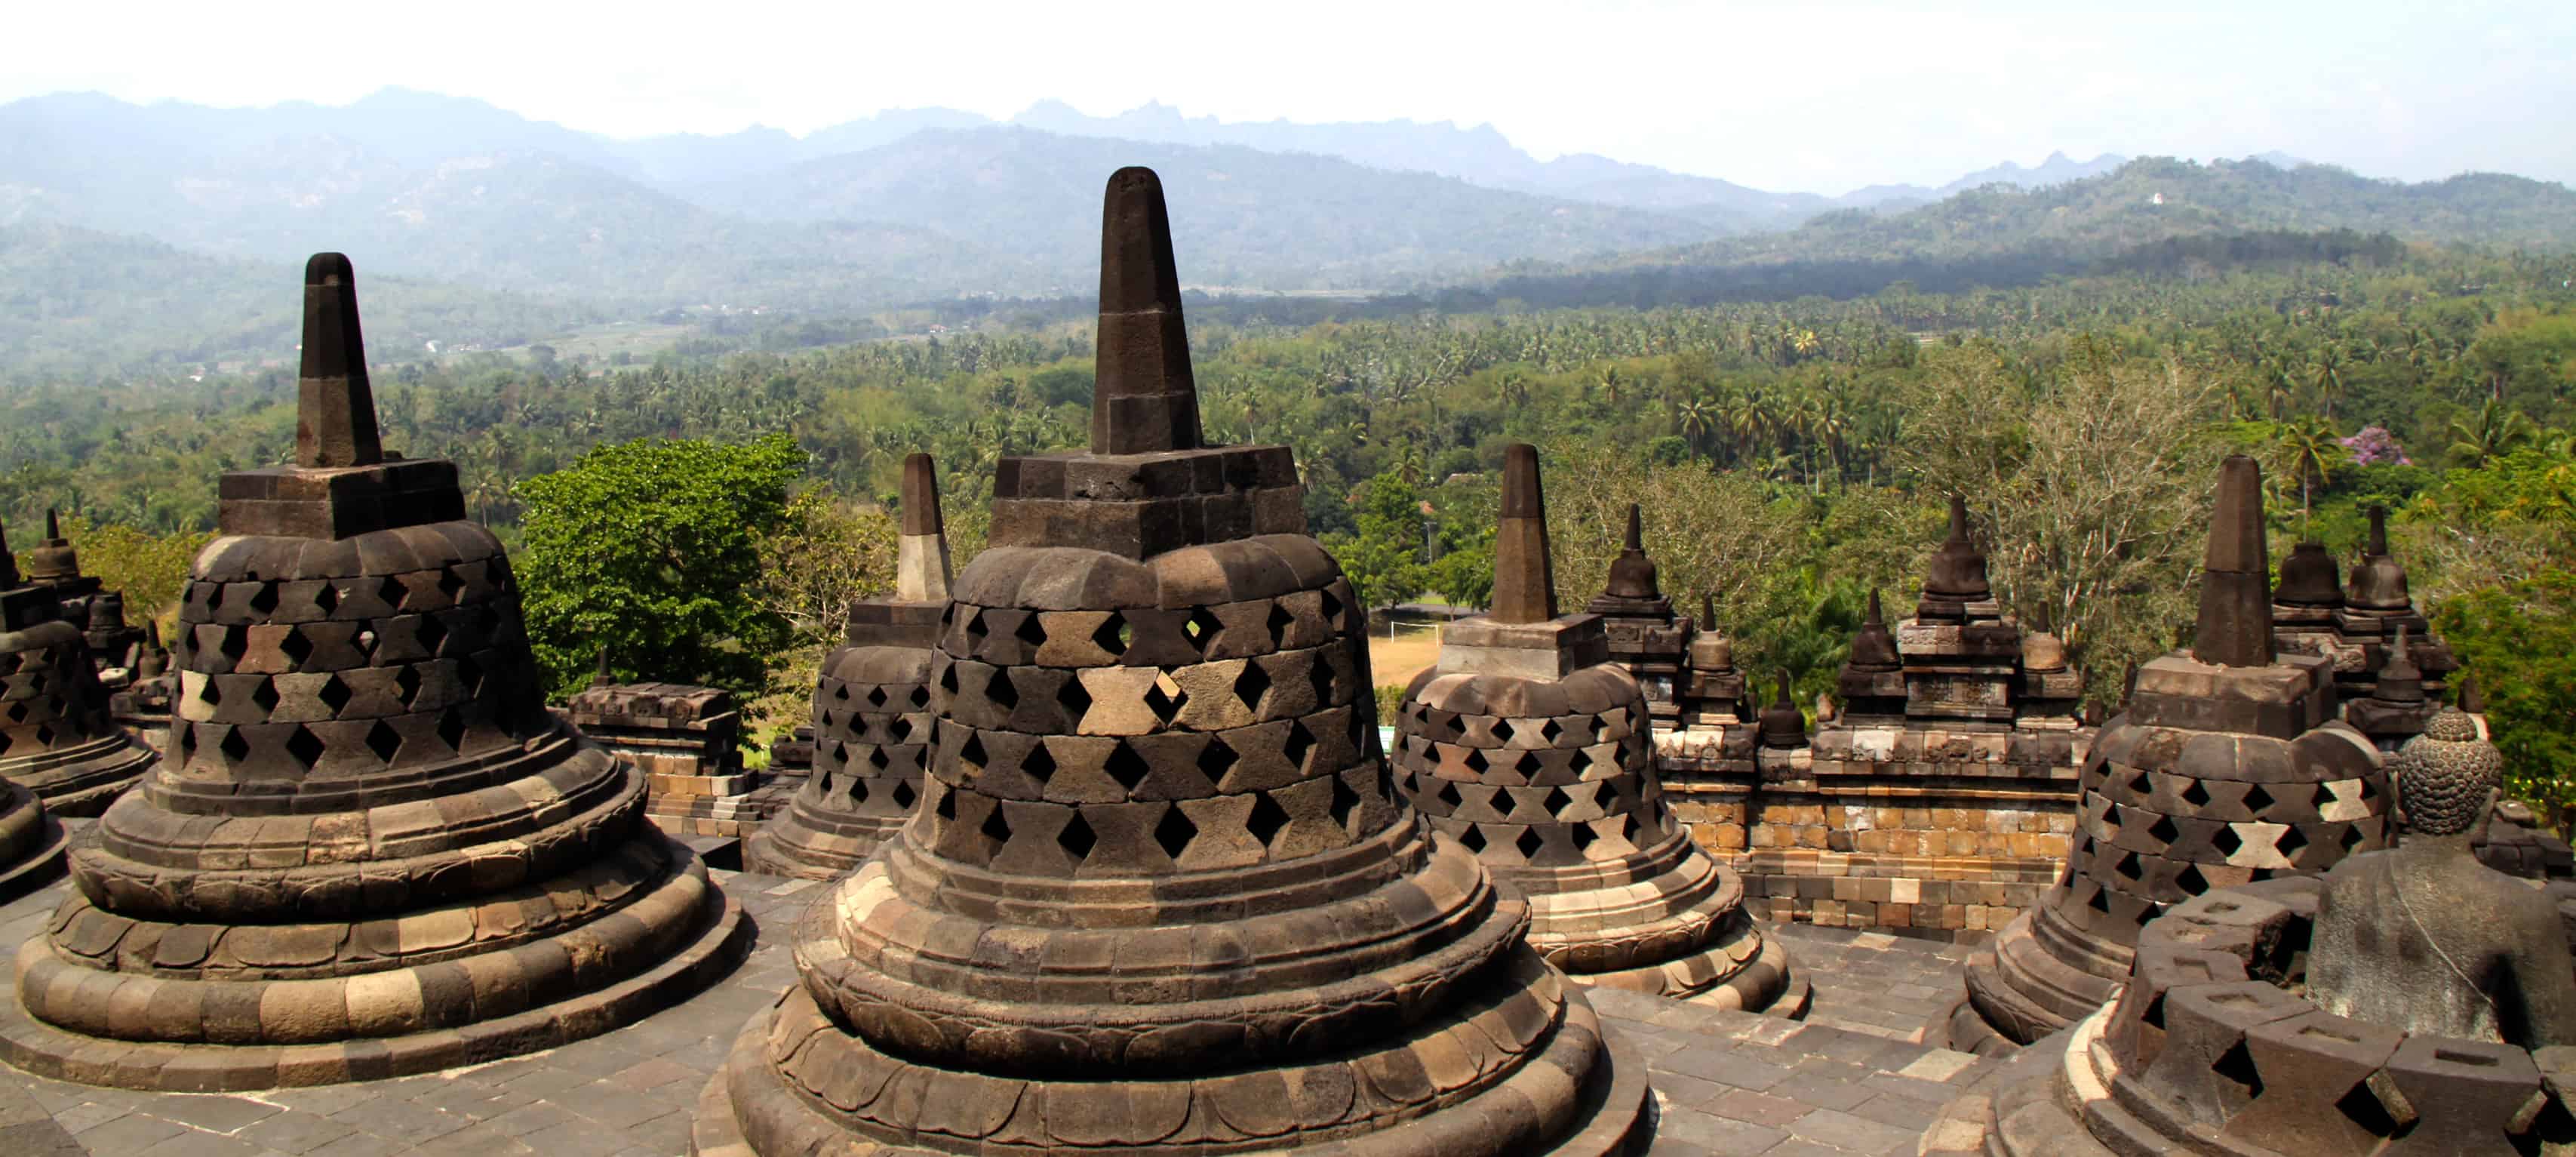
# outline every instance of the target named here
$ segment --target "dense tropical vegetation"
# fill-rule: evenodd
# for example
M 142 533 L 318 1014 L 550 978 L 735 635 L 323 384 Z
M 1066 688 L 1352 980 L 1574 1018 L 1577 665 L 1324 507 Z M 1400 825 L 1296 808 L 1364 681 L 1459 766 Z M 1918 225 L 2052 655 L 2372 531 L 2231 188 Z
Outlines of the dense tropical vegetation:
M 2576 270 L 2566 258 L 2433 252 L 2376 239 L 2274 235 L 2180 251 L 2169 267 L 2109 268 L 2029 285 L 1934 292 L 1903 282 L 1846 298 L 1544 310 L 1510 298 L 1193 302 L 1193 342 L 1209 435 L 1296 447 L 1311 520 L 1373 604 L 1432 594 L 1473 605 L 1489 590 L 1494 467 L 1509 440 L 1543 445 L 1563 596 L 1575 603 L 1601 584 L 1627 502 L 1640 501 L 1666 590 L 1691 612 L 1706 595 L 1746 666 L 1794 673 L 1803 697 L 1827 686 L 1870 588 L 1906 605 L 1952 490 L 1967 495 L 2001 595 L 2016 614 L 2064 634 L 2107 697 L 2125 661 L 2169 647 L 2187 616 L 2212 465 L 2227 452 L 2264 459 L 2278 556 L 2303 536 L 2352 557 L 2372 503 L 2395 509 L 2398 550 L 2445 634 L 2482 675 L 2522 793 L 2563 808 L 2576 705 L 2561 645 L 2576 579 Z M 755 695 L 805 679 L 843 600 L 887 581 L 893 538 L 884 516 L 904 453 L 926 449 L 940 461 L 949 529 L 960 564 L 980 547 L 994 461 L 1083 439 L 1092 377 L 1088 326 L 1068 308 L 988 311 L 971 332 L 800 348 L 756 327 L 735 332 L 737 350 L 672 350 L 631 365 L 540 348 L 380 366 L 374 386 L 391 446 L 461 463 L 470 512 L 521 544 L 533 631 L 559 690 L 579 681 L 605 640 L 619 675 L 706 679 Z M 77 515 L 82 533 L 182 542 L 211 528 L 218 472 L 284 460 L 292 446 L 294 382 L 283 368 L 188 382 L 58 380 L 14 389 L 0 433 L 0 517 L 25 528 L 50 504 Z M 715 528 L 656 557 L 637 552 L 695 519 Z

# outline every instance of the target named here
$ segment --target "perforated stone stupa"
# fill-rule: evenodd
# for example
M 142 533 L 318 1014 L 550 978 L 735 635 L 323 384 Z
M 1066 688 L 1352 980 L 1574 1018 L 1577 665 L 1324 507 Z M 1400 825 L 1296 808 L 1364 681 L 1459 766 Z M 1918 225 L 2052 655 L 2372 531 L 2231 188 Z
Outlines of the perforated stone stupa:
M 1632 674 L 1607 660 L 1606 638 L 1596 614 L 1557 616 L 1536 449 L 1517 443 L 1506 451 L 1493 609 L 1449 627 L 1436 663 L 1412 681 L 1398 714 L 1397 782 L 1434 827 L 1474 851 L 1493 875 L 1531 897 L 1531 946 L 1580 981 L 1760 1011 L 1804 1012 L 1808 987 L 1792 978 L 1787 952 L 1745 913 L 1742 879 L 1698 847 L 1662 797 L 1645 699 Z
M 552 717 L 540 699 L 509 562 L 492 534 L 463 518 L 454 465 L 383 453 L 368 388 L 351 266 L 335 253 L 308 263 L 296 465 L 224 474 L 217 536 L 194 560 L 180 617 L 178 714 L 162 762 L 72 843 L 74 891 L 17 955 L 14 998 L 0 1003 L 0 1059 L 43 1076 L 133 1088 L 197 1091 L 325 1083 L 451 1068 L 592 1035 L 668 1004 L 738 959 L 749 929 L 691 854 L 642 823 L 643 777 Z
M 1004 458 L 998 470 L 990 547 L 958 575 L 933 662 L 935 746 L 917 818 L 817 903 L 794 933 L 801 984 L 752 1022 L 700 1103 L 693 1146 L 700 1155 L 843 1153 L 1084 1153 L 1591 1154 L 1625 1151 L 1645 1093 L 1642 1068 L 1613 1056 L 1584 997 L 1524 943 L 1528 905 L 1500 891 L 1466 849 L 1434 834 L 1394 790 L 1377 747 L 1360 609 L 1333 559 L 1307 534 L 1288 448 L 1203 446 L 1162 192 L 1150 170 L 1126 168 L 1109 179 L 1091 453 Z
M 55 587 L 22 579 L 4 541 L 0 541 L 0 777 L 35 794 L 53 816 L 96 816 L 152 764 L 155 754 L 118 727 L 109 712 L 109 693 L 100 682 L 81 623 L 67 618 Z
M 2169 907 L 2211 890 L 2290 874 L 2323 872 L 2348 854 L 2380 848 L 2389 838 L 2381 755 L 2365 736 L 2335 717 L 2335 688 L 2327 659 L 2275 653 L 2258 467 L 2241 455 L 2225 462 L 2213 512 L 2196 633 L 2190 652 L 2165 655 L 2142 666 L 2126 712 L 2106 724 L 2083 767 L 2078 830 L 2065 872 L 2036 909 L 2007 925 L 1967 966 L 1968 1002 L 1953 1019 L 1953 1047 L 1990 1050 L 2028 1043 L 2089 1014 L 2116 995 L 2129 974 L 2141 927 Z
M 916 452 L 903 464 L 896 590 L 891 598 L 860 600 L 850 607 L 847 642 L 822 662 L 812 705 L 813 769 L 781 814 L 764 824 L 746 845 L 746 863 L 756 872 L 829 880 L 848 873 L 911 819 L 918 803 L 933 733 L 931 672 L 952 577 L 932 459 Z

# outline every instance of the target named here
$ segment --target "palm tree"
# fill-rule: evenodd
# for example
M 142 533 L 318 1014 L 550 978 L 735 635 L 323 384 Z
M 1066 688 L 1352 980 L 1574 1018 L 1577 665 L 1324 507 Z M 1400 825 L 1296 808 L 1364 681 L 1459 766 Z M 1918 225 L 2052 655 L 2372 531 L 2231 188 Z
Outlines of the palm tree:
M 2450 421 L 2447 433 L 2452 440 L 2447 452 L 2470 467 L 2477 467 L 2534 439 L 2538 432 L 2531 420 L 2517 409 L 2506 408 L 2500 400 L 2491 396 L 2483 402 L 2472 417 Z
M 2349 458 L 2349 453 L 2323 419 L 2312 416 L 2302 423 L 2282 425 L 2279 435 L 2283 449 L 2287 452 L 2291 469 L 2299 479 L 2303 523 L 2312 511 L 2312 488 L 2320 488 L 2330 480 L 2331 470 Z

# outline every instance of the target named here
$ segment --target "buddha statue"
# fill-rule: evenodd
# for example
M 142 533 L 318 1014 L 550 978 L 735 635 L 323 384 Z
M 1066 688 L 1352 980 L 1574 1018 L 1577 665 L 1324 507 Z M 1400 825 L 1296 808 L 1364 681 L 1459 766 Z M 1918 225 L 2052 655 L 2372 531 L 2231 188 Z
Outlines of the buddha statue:
M 2542 892 L 2480 863 L 2471 850 L 2497 800 L 2501 759 L 2465 712 L 2446 708 L 2400 751 L 2391 768 L 2405 835 L 2394 849 L 2350 857 L 2326 875 L 2309 960 L 2310 999 L 2327 1012 L 2408 1032 L 2504 1043 L 2527 1049 L 2576 1043 L 2576 971 L 2555 906 Z

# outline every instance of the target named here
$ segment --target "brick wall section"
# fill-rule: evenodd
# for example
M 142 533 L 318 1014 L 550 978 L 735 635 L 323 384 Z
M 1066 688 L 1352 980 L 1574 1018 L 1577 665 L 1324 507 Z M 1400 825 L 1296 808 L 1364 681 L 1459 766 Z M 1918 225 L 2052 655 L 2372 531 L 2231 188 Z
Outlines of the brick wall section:
M 1703 846 L 1722 855 L 1745 876 L 1748 908 L 1762 918 L 1947 940 L 1980 939 L 2035 902 L 2062 870 L 2076 818 L 2077 768 L 2094 734 L 2089 730 L 1990 729 L 1981 731 L 1827 726 L 1806 750 L 1764 753 L 1758 768 L 1748 744 L 1713 742 L 1697 731 L 1659 737 L 1667 796 Z

